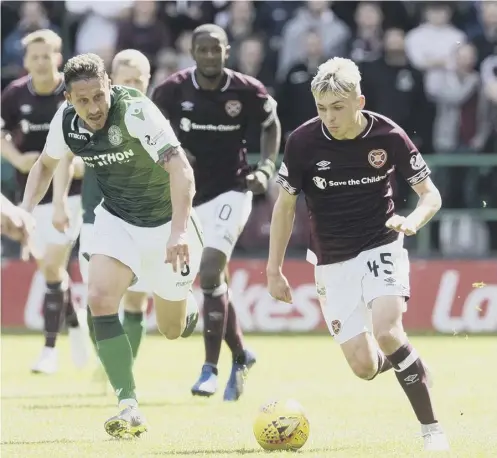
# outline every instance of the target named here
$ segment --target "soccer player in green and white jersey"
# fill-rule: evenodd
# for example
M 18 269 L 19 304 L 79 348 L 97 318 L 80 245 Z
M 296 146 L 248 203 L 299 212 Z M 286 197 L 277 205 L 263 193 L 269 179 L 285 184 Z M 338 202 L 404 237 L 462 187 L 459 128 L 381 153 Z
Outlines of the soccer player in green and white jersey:
M 123 297 L 122 304 L 124 310 L 123 327 L 131 345 L 134 359 L 136 359 L 141 342 L 146 332 L 146 322 L 144 318 L 148 303 L 148 299 L 151 289 L 142 278 L 127 290 Z M 95 211 L 102 199 L 102 194 L 98 185 L 95 170 L 88 166 L 85 171 L 82 188 L 83 225 L 81 229 L 79 244 L 79 266 L 84 283 L 88 284 L 88 261 L 85 256 L 92 242 L 95 218 Z M 148 88 L 150 79 L 150 63 L 145 55 L 135 49 L 127 49 L 117 53 L 113 60 L 112 67 L 111 80 L 112 84 L 130 87 L 138 90 L 145 94 Z M 188 337 L 194 330 L 198 320 L 198 308 L 192 292 L 187 298 L 187 326 L 181 337 Z M 104 383 L 105 388 L 107 384 L 107 377 L 101 365 L 96 368 L 94 376 L 95 381 Z M 88 325 L 92 342 L 96 345 L 91 319 L 91 313 L 88 309 Z
M 192 169 L 169 123 L 155 105 L 140 92 L 123 86 L 112 86 L 101 58 L 93 54 L 83 54 L 69 60 L 64 69 L 67 102 L 61 106 L 51 123 L 44 150 L 30 172 L 22 206 L 31 213 L 46 191 L 59 161 L 69 169 L 73 155 L 81 157 L 87 167 L 93 169 L 104 200 L 96 209 L 93 239 L 89 251 L 88 299 L 99 356 L 119 401 L 120 413 L 105 422 L 105 430 L 113 437 L 137 436 L 147 430 L 144 418 L 138 409 L 132 370 L 133 362 L 132 349 L 117 314 L 121 298 L 136 278 L 143 278 L 153 291 L 159 330 L 169 339 L 176 339 L 183 333 L 186 323 L 186 299 L 199 267 L 202 250 L 202 233 L 191 206 L 195 188 Z

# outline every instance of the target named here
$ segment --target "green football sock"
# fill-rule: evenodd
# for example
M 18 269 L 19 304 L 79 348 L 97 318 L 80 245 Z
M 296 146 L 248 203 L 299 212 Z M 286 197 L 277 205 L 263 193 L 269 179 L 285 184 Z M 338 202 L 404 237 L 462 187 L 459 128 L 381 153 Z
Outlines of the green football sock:
M 133 361 L 133 355 L 130 344 L 117 314 L 93 317 L 93 321 L 97 346 L 98 354 L 107 374 L 110 382 L 114 389 L 119 401 L 126 399 L 136 399 L 134 378 L 132 373 Z
M 123 329 L 128 337 L 131 347 L 134 359 L 136 359 L 139 347 L 144 336 L 146 332 L 146 324 L 144 318 L 144 314 L 141 312 L 132 312 L 124 311 Z
M 92 317 L 90 309 L 88 305 L 87 310 L 87 321 L 89 336 L 90 338 L 96 353 L 98 354 L 97 343 L 96 344 L 95 332 Z

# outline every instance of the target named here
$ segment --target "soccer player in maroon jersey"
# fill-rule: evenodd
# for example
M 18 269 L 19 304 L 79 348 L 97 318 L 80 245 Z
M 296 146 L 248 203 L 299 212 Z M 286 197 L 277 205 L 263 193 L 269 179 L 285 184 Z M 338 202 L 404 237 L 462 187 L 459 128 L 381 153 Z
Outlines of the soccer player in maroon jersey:
M 155 89 L 152 99 L 164 112 L 177 132 L 178 137 L 188 154 L 194 169 L 196 184 L 194 207 L 201 220 L 205 236 L 205 246 L 200 271 L 200 281 L 204 294 L 204 338 L 206 354 L 200 377 L 192 388 L 193 395 L 212 396 L 217 390 L 218 362 L 223 336 L 233 356 L 233 366 L 224 394 L 224 401 L 236 401 L 242 393 L 246 372 L 255 362 L 255 356 L 245 348 L 242 333 L 229 295 L 225 270 L 237 240 L 245 225 L 251 211 L 253 194 L 265 193 L 269 179 L 273 176 L 280 142 L 280 126 L 276 111 L 276 104 L 260 81 L 224 67 L 230 51 L 227 36 L 223 29 L 213 24 L 205 24 L 194 30 L 192 40 L 192 54 L 197 66 L 173 75 Z M 245 137 L 250 123 L 261 124 L 261 159 L 255 171 L 251 172 L 246 160 Z
M 286 302 L 292 302 L 291 290 L 282 270 L 285 252 L 292 229 L 297 198 L 302 191 L 306 200 L 311 226 L 310 244 L 307 259 L 314 264 L 317 292 L 330 333 L 341 346 L 343 353 L 353 372 L 362 379 L 369 380 L 392 367 L 420 423 L 426 450 L 446 450 L 450 446 L 434 414 L 429 392 L 427 371 L 415 349 L 410 345 L 402 325 L 402 315 L 406 310 L 406 301 L 409 296 L 409 264 L 407 251 L 403 247 L 403 238 L 417 233 L 441 207 L 441 196 L 429 176 L 430 170 L 415 146 L 401 127 L 382 115 L 364 110 L 365 100 L 360 88 L 361 77 L 358 68 L 350 59 L 333 58 L 320 66 L 311 86 L 319 116 L 304 123 L 291 134 L 286 145 L 284 159 L 279 172 L 280 193 L 274 208 L 270 233 L 270 250 L 267 268 L 268 289 L 273 298 Z M 394 213 L 391 180 L 396 169 L 407 180 L 419 197 L 417 208 L 405 218 Z
M 24 64 L 29 74 L 12 82 L 3 92 L 1 98 L 2 120 L 2 156 L 16 168 L 19 187 L 23 193 L 29 171 L 42 151 L 51 121 L 59 106 L 64 100 L 64 79 L 57 69 L 62 62 L 61 49 L 61 38 L 51 30 L 39 30 L 26 36 L 22 42 L 25 51 Z M 67 199 L 52 202 L 51 189 L 33 213 L 36 223 L 36 228 L 30 242 L 34 252 L 38 254 L 38 266 L 45 278 L 47 287 L 43 307 L 45 342 L 44 348 L 31 369 L 36 373 L 54 373 L 57 369 L 57 355 L 55 347 L 56 338 L 64 317 L 68 325 L 73 359 L 77 367 L 82 367 L 88 359 L 87 338 L 80 326 L 72 304 L 69 286 L 69 278 L 66 268 L 73 244 L 78 236 L 81 225 L 80 180 L 74 180 Z M 56 221 L 66 214 L 71 215 L 64 234 L 60 232 L 52 225 L 52 219 Z M 58 182 L 54 176 L 54 187 Z

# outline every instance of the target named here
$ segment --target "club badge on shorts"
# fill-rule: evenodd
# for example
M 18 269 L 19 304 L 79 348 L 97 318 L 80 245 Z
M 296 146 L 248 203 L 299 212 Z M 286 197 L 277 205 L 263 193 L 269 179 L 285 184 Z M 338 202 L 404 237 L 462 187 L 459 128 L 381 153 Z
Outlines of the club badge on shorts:
M 241 101 L 237 100 L 228 100 L 225 105 L 225 109 L 228 115 L 232 117 L 235 117 L 239 115 L 241 111 L 242 107 Z
M 333 320 L 331 323 L 331 327 L 334 334 L 334 335 L 338 335 L 341 330 L 342 325 L 340 320 Z
M 386 163 L 387 159 L 387 153 L 385 150 L 381 149 L 374 149 L 376 150 L 371 150 L 368 155 L 368 160 L 370 164 L 374 167 L 378 169 L 380 168 Z

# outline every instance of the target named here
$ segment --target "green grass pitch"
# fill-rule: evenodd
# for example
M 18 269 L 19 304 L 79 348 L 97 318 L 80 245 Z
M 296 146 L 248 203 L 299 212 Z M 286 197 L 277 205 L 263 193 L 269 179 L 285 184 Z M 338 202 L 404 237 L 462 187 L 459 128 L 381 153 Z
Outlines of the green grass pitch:
M 149 432 L 139 440 L 116 441 L 106 436 L 102 423 L 116 412 L 114 396 L 103 392 L 102 386 L 92 381 L 93 365 L 79 372 L 72 366 L 66 336 L 60 338 L 60 371 L 54 376 L 30 375 L 29 368 L 42 343 L 41 335 L 2 335 L 2 433 L 2 458 L 59 457 L 137 458 L 169 456 L 188 457 L 234 457 L 269 456 L 257 445 L 252 432 L 252 422 L 259 405 L 273 398 L 295 398 L 306 408 L 312 430 L 308 442 L 298 454 L 287 452 L 270 453 L 275 457 L 285 456 L 366 458 L 377 457 L 416 457 L 422 455 L 422 441 L 414 415 L 393 373 L 389 372 L 370 382 L 361 381 L 353 376 L 342 357 L 338 346 L 328 336 L 247 336 L 247 344 L 257 352 L 258 361 L 249 375 L 245 396 L 237 403 L 222 403 L 222 395 L 230 364 L 228 353 L 224 347 L 220 367 L 220 391 L 211 399 L 192 398 L 189 390 L 198 375 L 203 358 L 203 345 L 200 335 L 172 343 L 156 335 L 146 337 L 135 366 L 135 374 L 142 410 L 149 422 Z M 451 441 L 452 451 L 437 456 L 478 458 L 497 457 L 497 338 L 458 335 L 442 337 L 415 337 L 412 342 L 430 366 L 434 376 L 433 398 L 439 418 Z

